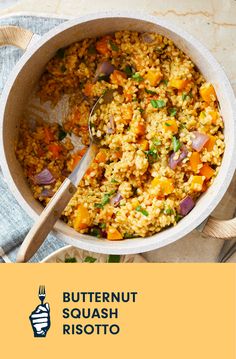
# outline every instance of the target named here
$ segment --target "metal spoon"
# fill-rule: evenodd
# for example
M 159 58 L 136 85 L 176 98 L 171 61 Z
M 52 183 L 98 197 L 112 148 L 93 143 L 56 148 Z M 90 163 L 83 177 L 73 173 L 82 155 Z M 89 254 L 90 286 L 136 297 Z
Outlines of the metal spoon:
M 96 154 L 99 143 L 99 139 L 93 135 L 92 128 L 91 118 L 101 105 L 110 103 L 113 99 L 114 90 L 107 90 L 96 102 L 90 113 L 88 122 L 90 141 L 90 145 L 85 154 L 68 178 L 66 178 L 58 190 L 54 195 L 48 204 L 42 212 L 25 238 L 18 252 L 16 262 L 26 262 L 33 256 L 44 241 L 49 233 L 53 228 L 56 222 L 60 217 L 63 211 L 76 191 L 79 184 L 94 158 Z

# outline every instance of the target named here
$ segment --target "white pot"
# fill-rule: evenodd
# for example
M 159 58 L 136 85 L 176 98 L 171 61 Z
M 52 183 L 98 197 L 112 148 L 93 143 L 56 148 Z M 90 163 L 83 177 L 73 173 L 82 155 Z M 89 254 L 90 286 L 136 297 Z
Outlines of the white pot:
M 197 40 L 189 34 L 170 22 L 153 16 L 131 13 L 107 12 L 83 17 L 63 23 L 47 33 L 41 38 L 32 34 L 27 30 L 11 27 L 0 28 L 0 45 L 4 43 L 13 44 L 26 50 L 22 57 L 13 70 L 9 78 L 2 95 L 0 107 L 0 142 L 1 164 L 4 175 L 12 192 L 21 206 L 32 218 L 36 219 L 43 208 L 33 197 L 14 152 L 14 146 L 18 131 L 21 114 L 29 96 L 43 71 L 46 64 L 59 48 L 64 47 L 76 41 L 89 37 L 100 36 L 107 33 L 122 30 L 132 30 L 142 32 L 156 32 L 172 39 L 179 48 L 189 55 L 206 79 L 214 85 L 220 105 L 225 125 L 225 140 L 226 146 L 220 171 L 212 186 L 207 191 L 198 201 L 194 209 L 174 227 L 165 230 L 148 238 L 138 238 L 119 241 L 110 241 L 98 239 L 87 235 L 80 234 L 61 221 L 57 222 L 55 226 L 56 234 L 68 244 L 90 251 L 107 254 L 128 254 L 139 253 L 159 248 L 175 241 L 187 234 L 206 220 L 223 196 L 227 189 L 234 173 L 236 162 L 236 104 L 232 88 L 222 68 L 206 48 Z M 216 237 L 228 237 L 236 235 L 236 219 L 229 221 L 220 221 L 210 218 L 202 231 Z

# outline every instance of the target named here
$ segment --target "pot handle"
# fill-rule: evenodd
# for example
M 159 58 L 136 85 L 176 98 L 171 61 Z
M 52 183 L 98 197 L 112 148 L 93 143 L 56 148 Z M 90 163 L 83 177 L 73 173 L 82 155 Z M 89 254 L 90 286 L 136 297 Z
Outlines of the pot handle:
M 198 228 L 201 232 L 209 236 L 216 238 L 227 239 L 231 239 L 236 236 L 236 217 L 232 219 L 228 220 L 221 220 L 210 216 L 207 221 L 203 225 Z
M 12 45 L 21 48 L 22 50 L 26 50 L 31 40 L 34 35 L 30 30 L 15 26 L 0 26 L 0 46 L 8 45 Z

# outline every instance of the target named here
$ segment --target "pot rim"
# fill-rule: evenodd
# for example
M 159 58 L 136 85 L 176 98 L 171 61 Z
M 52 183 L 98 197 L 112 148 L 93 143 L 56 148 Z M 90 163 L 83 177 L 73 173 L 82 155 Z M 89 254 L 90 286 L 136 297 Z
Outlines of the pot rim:
M 102 19 L 111 18 L 125 18 L 149 22 L 164 28 L 176 34 L 187 42 L 191 43 L 193 47 L 197 49 L 215 69 L 218 77 L 224 85 L 233 115 L 232 123 L 234 124 L 234 132 L 232 129 L 232 135 L 235 140 L 235 136 L 236 120 L 235 116 L 236 112 L 236 103 L 233 91 L 229 81 L 221 66 L 206 47 L 202 43 L 189 33 L 167 20 L 152 15 L 144 14 L 139 12 L 115 11 L 106 11 L 82 16 L 78 18 L 66 21 L 47 32 L 36 42 L 29 47 L 17 63 L 10 75 L 2 93 L 0 107 L 0 154 L 1 152 L 0 161 L 4 176 L 13 194 L 24 210 L 34 219 L 38 219 L 38 214 L 27 202 L 16 185 L 11 175 L 5 155 L 3 141 L 3 126 L 5 111 L 5 106 L 8 100 L 9 95 L 14 82 L 22 68 L 37 50 L 41 47 L 53 37 L 70 28 L 85 22 Z M 56 223 L 55 228 L 56 235 L 65 242 L 77 247 L 98 253 L 111 254 L 132 254 L 150 251 L 167 245 L 183 237 L 204 222 L 220 201 L 225 193 L 232 179 L 236 166 L 236 158 L 232 155 L 236 150 L 236 141 L 233 140 L 232 146 L 227 159 L 227 172 L 221 176 L 217 192 L 212 193 L 211 199 L 207 207 L 203 210 L 191 221 L 186 220 L 190 214 L 181 220 L 176 227 L 172 227 L 149 237 L 143 238 L 127 239 L 124 241 L 111 242 L 106 240 L 96 239 L 87 235 L 77 234 L 77 238 L 69 238 L 60 221 Z

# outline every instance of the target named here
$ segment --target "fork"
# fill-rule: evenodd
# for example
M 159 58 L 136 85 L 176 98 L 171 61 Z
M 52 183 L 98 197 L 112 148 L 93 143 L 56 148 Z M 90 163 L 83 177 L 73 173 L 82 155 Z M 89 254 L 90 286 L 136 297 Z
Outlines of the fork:
M 41 302 L 41 305 L 43 305 L 44 300 L 46 296 L 45 287 L 44 285 L 40 285 L 39 288 L 38 296 Z

